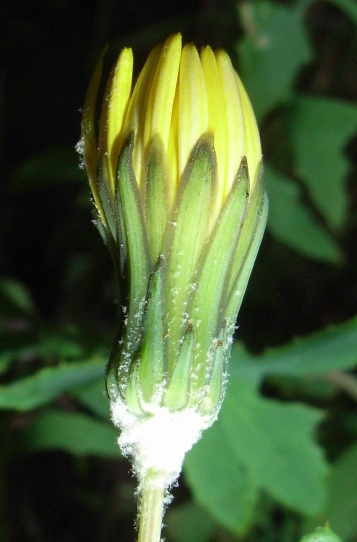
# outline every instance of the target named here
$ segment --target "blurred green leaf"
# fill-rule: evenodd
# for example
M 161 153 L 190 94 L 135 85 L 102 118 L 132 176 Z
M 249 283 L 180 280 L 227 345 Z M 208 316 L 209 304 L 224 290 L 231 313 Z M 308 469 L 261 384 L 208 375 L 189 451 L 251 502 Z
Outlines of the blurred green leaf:
M 268 381 L 269 385 L 273 385 L 275 389 L 279 390 L 278 395 L 282 398 L 289 399 L 298 397 L 302 400 L 311 401 L 327 401 L 333 399 L 338 391 L 337 388 L 327 381 L 323 376 L 319 377 L 316 375 L 303 378 L 300 376 L 280 375 L 278 376 L 269 376 Z
M 351 103 L 318 97 L 297 95 L 287 110 L 287 115 L 293 148 L 296 173 L 306 184 L 310 197 L 331 227 L 339 228 L 345 223 L 348 201 L 345 181 L 349 165 L 348 159 L 344 154 L 344 148 L 353 134 L 357 132 L 357 106 Z
M 19 346 L 21 347 L 7 348 L 3 349 L 0 353 L 0 374 L 2 374 L 6 372 L 11 364 L 23 354 L 24 350 L 25 350 L 23 346 Z
M 27 451 L 32 451 L 56 449 L 68 452 L 79 456 L 88 455 L 110 458 L 116 458 L 120 457 L 120 452 L 116 441 L 118 437 L 118 430 L 109 423 L 93 419 L 81 413 L 50 410 L 38 415 L 30 425 L 23 430 L 21 434 L 21 440 Z
M 94 413 L 99 416 L 105 419 L 110 419 L 110 415 L 109 400 L 107 393 L 105 389 L 105 382 L 103 376 L 101 378 L 86 385 L 74 390 L 72 393 L 81 403 L 83 405 L 88 408 Z
M 331 0 L 329 1 L 333 3 L 337 6 L 348 15 L 355 24 L 357 24 L 357 5 L 355 1 L 353 0 Z
M 0 307 L 1 313 L 8 317 L 15 313 L 13 312 L 27 315 L 33 313 L 35 309 L 31 296 L 27 289 L 19 282 L 11 278 L 3 277 L 0 281 Z
M 268 229 L 275 238 L 307 256 L 323 261 L 338 262 L 342 257 L 337 244 L 332 237 L 315 219 L 312 213 L 304 204 L 301 199 L 302 195 L 299 186 L 287 177 L 279 173 L 268 164 L 266 164 L 264 169 L 269 199 Z
M 53 400 L 60 395 L 76 388 L 81 385 L 85 385 L 102 377 L 104 380 L 105 362 L 102 358 L 95 358 L 89 361 L 63 363 L 55 367 L 50 367 L 39 370 L 36 374 L 18 380 L 10 384 L 0 386 L 0 408 L 7 409 L 13 409 L 21 411 L 26 411 L 37 408 Z
M 78 342 L 67 335 L 65 331 L 61 330 L 59 331 L 54 331 L 49 333 L 43 334 L 33 346 L 33 354 L 44 359 L 55 358 L 62 360 L 77 358 L 83 355 L 83 348 Z
M 253 518 L 254 508 L 257 498 L 257 487 L 248 467 L 242 463 L 237 455 L 232 441 L 232 437 L 222 424 L 220 415 L 219 421 L 204 433 L 202 438 L 186 456 L 184 464 L 184 473 L 195 499 L 202 507 L 208 511 L 215 520 L 229 530 L 237 534 L 242 533 L 246 530 Z
M 313 515 L 323 508 L 325 496 L 325 479 L 327 472 L 327 466 L 323 457 L 322 451 L 314 440 L 313 434 L 322 417 L 322 413 L 304 405 L 282 403 L 260 397 L 253 385 L 247 381 L 232 377 L 222 409 L 220 421 L 234 448 L 235 455 L 254 477 L 258 485 L 286 506 L 308 515 Z
M 327 509 L 327 513 L 332 529 L 339 533 L 341 537 L 347 540 L 352 539 L 357 536 L 357 443 L 342 454 L 334 464 L 329 486 L 329 497 Z
M 8 370 L 8 368 L 13 360 L 12 352 L 0 352 L 0 375 L 4 373 Z
M 179 505 L 169 509 L 165 516 L 165 524 L 169 537 L 168 535 L 169 540 L 173 540 L 175 542 L 208 542 L 211 538 L 214 527 L 214 523 L 210 515 L 208 515 L 206 511 L 195 503 L 191 501 L 186 503 Z
M 260 120 L 270 111 L 277 106 L 288 101 L 292 95 L 294 81 L 300 68 L 310 60 L 311 54 L 302 19 L 302 10 L 261 0 L 241 2 L 239 7 L 241 22 L 246 36 L 238 44 L 240 74 L 246 87 L 254 108 L 256 116 Z
M 199 503 L 206 508 L 217 521 L 235 533 L 242 533 L 247 527 L 252 517 L 257 496 L 257 488 L 263 489 L 284 505 L 305 514 L 312 515 L 322 510 L 325 498 L 325 478 L 328 470 L 321 451 L 313 438 L 313 433 L 322 416 L 318 410 L 299 404 L 285 404 L 260 397 L 256 390 L 256 383 L 236 377 L 231 379 L 218 421 L 204 434 L 202 438 L 189 453 L 185 462 L 185 473 L 194 496 Z
M 268 349 L 263 355 L 254 357 L 244 351 L 239 344 L 233 345 L 231 361 L 230 374 L 240 378 L 256 375 L 262 377 L 268 374 L 306 376 L 323 374 L 336 369 L 350 369 L 357 365 L 357 316 L 351 320 L 337 326 L 332 326 L 308 336 L 298 339 L 291 343 L 280 347 Z
M 62 147 L 56 147 L 47 150 L 36 156 L 31 157 L 20 166 L 16 171 L 14 175 L 14 188 L 22 192 L 34 189 L 38 189 L 43 190 L 44 186 L 50 186 L 54 184 L 66 182 L 81 182 L 85 181 L 84 171 L 79 168 L 79 158 L 74 148 L 70 149 Z
M 0 374 L 6 371 L 10 364 L 16 361 L 23 362 L 27 362 L 35 358 L 39 358 L 48 361 L 59 360 L 63 361 L 83 357 L 84 353 L 83 347 L 76 341 L 70 337 L 63 331 L 48 333 L 44 332 L 40 338 L 29 325 L 25 325 L 23 331 L 21 328 L 21 321 L 16 320 L 9 329 L 0 336 Z

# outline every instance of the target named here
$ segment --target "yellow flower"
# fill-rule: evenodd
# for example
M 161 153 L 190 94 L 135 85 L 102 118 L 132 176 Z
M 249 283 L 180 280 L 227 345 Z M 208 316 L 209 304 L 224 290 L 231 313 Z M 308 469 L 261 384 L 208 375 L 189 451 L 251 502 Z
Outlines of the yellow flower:
M 193 44 L 182 45 L 180 34 L 174 34 L 163 44 L 154 48 L 133 86 L 133 55 L 131 49 L 123 49 L 110 74 L 98 115 L 99 90 L 102 86 L 105 53 L 101 58 L 92 78 L 83 110 L 81 150 L 97 211 L 98 227 L 111 253 L 118 278 L 121 305 L 126 309 L 119 316 L 118 333 L 108 369 L 107 386 L 112 403 L 121 402 L 131 414 L 140 418 L 150 417 L 159 407 L 173 412 L 192 408 L 203 417 L 207 426 L 215 419 L 223 396 L 227 362 L 236 318 L 265 227 L 267 203 L 261 176 L 261 148 L 257 125 L 248 96 L 226 52 L 205 47 L 199 53 Z
M 131 49 L 123 49 L 109 79 L 101 113 L 99 135 L 95 136 L 94 123 L 95 104 L 103 60 L 99 64 L 91 82 L 84 108 L 82 128 L 83 134 L 83 156 L 90 180 L 95 202 L 102 216 L 102 206 L 96 183 L 98 161 L 102 155 L 113 194 L 115 189 L 118 158 L 124 143 L 129 135 L 133 133 L 133 167 L 138 186 L 143 192 L 147 173 L 147 161 L 151 146 L 155 140 L 160 140 L 166 169 L 166 189 L 170 213 L 185 168 L 193 148 L 200 137 L 205 134 L 212 134 L 217 163 L 217 178 L 214 211 L 210 219 L 211 229 L 232 186 L 243 157 L 247 159 L 251 186 L 253 190 L 261 158 L 261 146 L 255 117 L 247 94 L 225 51 L 219 50 L 214 53 L 210 47 L 202 48 L 200 56 L 193 43 L 182 47 L 180 34 L 174 34 L 162 45 L 152 51 L 132 91 L 133 55 Z

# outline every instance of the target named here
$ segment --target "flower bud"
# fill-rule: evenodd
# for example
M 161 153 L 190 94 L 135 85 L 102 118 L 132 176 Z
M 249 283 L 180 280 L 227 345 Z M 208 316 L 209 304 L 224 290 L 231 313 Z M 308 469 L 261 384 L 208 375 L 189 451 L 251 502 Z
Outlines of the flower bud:
M 122 429 L 121 444 L 125 451 L 138 456 L 139 438 L 133 429 L 155 420 L 168 431 L 179 419 L 187 429 L 190 418 L 197 434 L 215 420 L 224 394 L 228 359 L 237 315 L 264 231 L 267 213 L 267 200 L 261 175 L 261 146 L 255 117 L 245 90 L 226 53 L 206 47 L 199 53 L 192 43 L 182 47 L 180 34 L 175 34 L 151 52 L 136 82 L 132 88 L 133 55 L 129 48 L 121 52 L 109 77 L 98 116 L 99 90 L 102 86 L 105 55 L 100 59 L 89 87 L 83 112 L 81 149 L 96 208 L 96 223 L 113 259 L 120 292 L 120 305 L 118 331 L 107 370 L 107 386 L 114 420 Z M 150 453 L 147 449 L 137 461 L 143 463 Z

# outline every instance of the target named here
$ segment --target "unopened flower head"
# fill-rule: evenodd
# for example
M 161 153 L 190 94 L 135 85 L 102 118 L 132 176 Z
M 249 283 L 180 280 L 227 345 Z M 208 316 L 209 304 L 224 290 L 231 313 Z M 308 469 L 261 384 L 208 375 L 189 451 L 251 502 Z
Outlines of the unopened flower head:
M 91 81 L 83 111 L 81 151 L 89 179 L 97 215 L 97 224 L 114 262 L 120 293 L 120 304 L 118 332 L 107 371 L 107 387 L 112 405 L 124 405 L 126 413 L 140 420 L 152 417 L 159 411 L 169 413 L 193 411 L 208 425 L 216 418 L 224 392 L 227 364 L 236 318 L 265 227 L 267 202 L 261 177 L 261 146 L 256 122 L 248 96 L 226 52 L 205 47 L 199 53 L 193 44 L 182 45 L 180 33 L 153 49 L 134 84 L 132 49 L 123 49 L 110 74 L 103 99 L 98 96 L 103 84 L 104 55 L 100 60 Z

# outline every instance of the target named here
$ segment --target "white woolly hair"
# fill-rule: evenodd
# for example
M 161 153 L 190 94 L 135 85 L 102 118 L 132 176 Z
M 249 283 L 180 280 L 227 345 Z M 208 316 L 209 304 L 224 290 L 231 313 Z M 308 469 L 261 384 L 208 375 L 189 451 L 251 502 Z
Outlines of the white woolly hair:
M 134 471 L 139 480 L 139 493 L 143 482 L 149 470 L 155 471 L 158 476 L 158 482 L 168 488 L 174 484 L 181 472 L 184 456 L 199 439 L 203 430 L 212 422 L 212 418 L 203 416 L 194 409 L 190 408 L 175 412 L 170 412 L 168 408 L 160 406 L 153 407 L 151 414 L 143 418 L 138 418 L 129 412 L 124 402 L 118 400 L 111 403 L 111 410 L 113 423 L 120 428 L 121 432 L 118 443 L 124 456 L 131 458 Z

